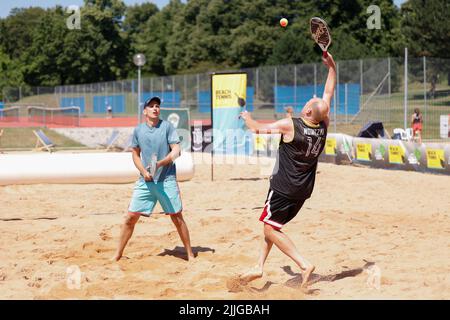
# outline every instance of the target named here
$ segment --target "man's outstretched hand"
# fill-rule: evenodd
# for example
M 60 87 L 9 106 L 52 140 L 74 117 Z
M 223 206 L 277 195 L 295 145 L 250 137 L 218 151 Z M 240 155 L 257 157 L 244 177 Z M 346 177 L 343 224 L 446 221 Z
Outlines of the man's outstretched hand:
M 249 112 L 245 111 L 244 111 L 240 113 L 240 117 L 245 121 L 250 120 L 248 119 L 252 119 L 251 116 L 251 114 Z
M 327 66 L 327 68 L 331 68 L 336 69 L 335 61 L 334 60 L 332 55 L 328 52 L 326 58 L 322 57 L 322 60 L 325 66 Z

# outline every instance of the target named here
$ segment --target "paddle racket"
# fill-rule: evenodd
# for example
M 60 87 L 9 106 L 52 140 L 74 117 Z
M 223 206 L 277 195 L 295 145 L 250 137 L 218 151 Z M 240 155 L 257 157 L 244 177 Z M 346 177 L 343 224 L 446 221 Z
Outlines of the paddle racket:
M 243 107 L 243 111 L 246 111 L 246 100 L 244 98 L 240 97 L 239 96 L 236 92 L 235 94 L 238 99 L 238 104 L 242 109 Z M 241 116 L 239 116 L 239 119 L 241 119 Z
M 317 17 L 313 17 L 310 21 L 310 29 L 312 36 L 314 40 L 319 46 L 322 49 L 324 58 L 327 58 L 328 54 L 327 53 L 328 47 L 330 46 L 331 42 L 332 41 L 330 32 L 328 27 L 326 23 L 323 19 Z
M 156 172 L 157 158 L 156 154 L 152 154 L 151 158 L 150 159 L 149 166 L 148 164 L 147 170 L 154 180 L 154 178 Z

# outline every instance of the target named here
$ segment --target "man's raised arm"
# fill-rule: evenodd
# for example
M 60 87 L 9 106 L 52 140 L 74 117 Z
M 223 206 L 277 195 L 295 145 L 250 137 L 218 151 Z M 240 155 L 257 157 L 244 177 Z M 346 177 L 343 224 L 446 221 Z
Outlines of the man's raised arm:
M 328 69 L 328 75 L 324 90 L 323 99 L 328 105 L 328 115 L 330 111 L 331 101 L 335 90 L 336 84 L 336 66 L 333 58 L 331 54 L 329 52 L 327 58 L 322 58 L 325 65 Z

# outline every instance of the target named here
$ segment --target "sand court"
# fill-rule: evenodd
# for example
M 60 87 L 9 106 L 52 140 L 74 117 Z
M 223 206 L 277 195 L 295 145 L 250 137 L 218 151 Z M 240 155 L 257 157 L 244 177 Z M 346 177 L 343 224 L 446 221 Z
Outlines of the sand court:
M 133 184 L 88 184 L 13 185 L 0 187 L 1 206 L 0 211 L 0 299 L 358 299 L 448 299 L 450 292 L 450 177 L 438 175 L 343 166 L 320 163 L 314 192 L 301 211 L 284 229 L 307 259 L 316 265 L 308 292 L 300 291 L 301 275 L 294 263 L 275 247 L 269 255 L 264 276 L 247 286 L 230 287 L 230 279 L 256 264 L 261 239 L 262 223 L 258 221 L 268 189 L 268 176 L 261 176 L 261 164 L 222 164 L 214 167 L 215 180 L 210 182 L 210 166 L 206 163 L 196 165 L 195 177 L 190 181 L 180 182 L 185 218 L 190 230 L 193 249 L 198 258 L 192 264 L 186 261 L 181 241 L 169 218 L 156 212 L 149 218 L 141 218 L 125 251 L 126 258 L 117 263 L 109 262 L 116 248 L 122 221 L 132 193 Z

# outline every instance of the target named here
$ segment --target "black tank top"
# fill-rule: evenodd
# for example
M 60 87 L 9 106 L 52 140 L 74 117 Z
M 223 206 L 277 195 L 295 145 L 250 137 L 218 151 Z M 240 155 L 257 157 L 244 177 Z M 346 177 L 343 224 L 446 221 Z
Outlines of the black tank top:
M 414 113 L 413 124 L 420 123 L 421 123 L 421 118 L 420 114 Z
M 294 129 L 294 137 L 292 141 L 288 143 L 283 141 L 283 134 L 281 137 L 276 164 L 272 175 L 270 179 L 270 188 L 290 199 L 306 199 L 310 197 L 314 187 L 318 158 L 324 148 L 326 142 L 327 128 L 324 122 L 321 122 L 318 127 L 310 127 L 300 118 L 292 118 Z

